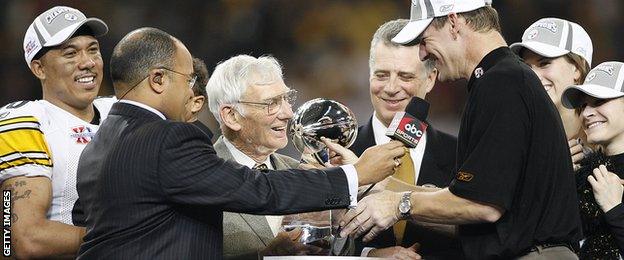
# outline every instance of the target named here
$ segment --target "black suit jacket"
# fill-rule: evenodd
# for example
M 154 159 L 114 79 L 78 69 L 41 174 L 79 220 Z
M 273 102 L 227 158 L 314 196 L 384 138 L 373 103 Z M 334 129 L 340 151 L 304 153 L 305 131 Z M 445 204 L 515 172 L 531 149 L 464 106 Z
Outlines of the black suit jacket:
M 429 125 L 426 131 L 427 139 L 425 150 L 421 165 L 417 185 L 434 185 L 437 187 L 448 187 L 455 174 L 455 164 L 456 156 L 457 138 L 446 133 L 438 131 L 433 127 Z M 408 222 L 403 240 L 402 246 L 407 247 L 417 242 L 421 244 L 420 254 L 427 259 L 454 259 L 461 258 L 461 249 L 458 240 L 448 237 L 444 235 L 432 232 L 421 227 Z M 350 148 L 355 154 L 359 156 L 369 147 L 376 145 L 374 135 L 371 116 L 368 123 L 359 127 L 356 140 Z M 396 242 L 392 228 L 390 228 L 376 237 L 372 242 L 362 244 L 360 239 L 355 251 L 360 253 L 363 247 L 372 247 L 379 248 L 395 246 Z
M 206 134 L 191 124 L 163 120 L 155 114 L 137 106 L 124 103 L 116 103 L 96 135 L 82 153 L 79 166 L 77 189 L 86 215 L 87 233 L 79 252 L 79 258 L 86 259 L 222 259 L 222 210 L 260 214 L 284 214 L 343 207 L 349 205 L 349 194 L 346 176 L 340 168 L 308 171 L 298 170 L 269 171 L 259 172 L 232 162 L 227 162 L 217 156 Z

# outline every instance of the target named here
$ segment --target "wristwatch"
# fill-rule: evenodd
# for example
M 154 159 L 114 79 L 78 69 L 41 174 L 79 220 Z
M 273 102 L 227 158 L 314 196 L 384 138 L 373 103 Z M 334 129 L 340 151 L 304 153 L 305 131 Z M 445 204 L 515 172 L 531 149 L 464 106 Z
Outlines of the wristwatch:
M 402 197 L 399 203 L 398 208 L 400 214 L 400 218 L 402 219 L 406 219 L 410 217 L 410 211 L 412 207 L 411 204 L 411 197 L 412 191 L 408 191 L 408 192 L 403 193 Z

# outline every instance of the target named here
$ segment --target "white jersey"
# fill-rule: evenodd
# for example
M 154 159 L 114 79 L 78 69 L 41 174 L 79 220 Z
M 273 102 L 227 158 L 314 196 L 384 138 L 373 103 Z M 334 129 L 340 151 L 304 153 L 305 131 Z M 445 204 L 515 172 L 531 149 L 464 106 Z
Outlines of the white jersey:
M 0 109 L 0 183 L 9 178 L 19 176 L 44 176 L 51 179 L 53 196 L 51 206 L 47 214 L 48 219 L 72 225 L 72 211 L 78 196 L 76 188 L 76 174 L 80 154 L 99 128 L 99 125 L 91 124 L 44 100 L 35 101 L 20 101 L 8 104 Z M 98 98 L 93 102 L 100 115 L 100 122 L 107 116 L 112 105 L 116 100 L 115 98 Z

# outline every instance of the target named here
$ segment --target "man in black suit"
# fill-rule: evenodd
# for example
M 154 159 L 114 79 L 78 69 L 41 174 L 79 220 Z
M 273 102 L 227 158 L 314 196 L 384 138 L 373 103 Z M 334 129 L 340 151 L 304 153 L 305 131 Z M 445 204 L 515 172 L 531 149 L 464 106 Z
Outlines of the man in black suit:
M 419 106 L 424 110 L 419 113 L 426 117 L 429 105 L 424 99 L 426 94 L 433 88 L 437 75 L 437 71 L 430 62 L 421 62 L 418 55 L 419 50 L 418 46 L 404 46 L 390 41 L 407 23 L 407 19 L 398 19 L 386 23 L 379 27 L 373 37 L 371 44 L 369 63 L 370 69 L 370 84 L 371 102 L 375 111 L 368 123 L 359 127 L 358 135 L 355 142 L 350 148 L 356 155 L 360 155 L 369 147 L 391 141 L 385 133 L 396 112 L 404 111 L 411 98 L 418 98 Z M 410 149 L 410 156 L 413 162 L 415 183 L 409 183 L 427 187 L 447 187 L 454 176 L 456 137 L 437 130 L 430 125 L 416 148 Z M 459 245 L 449 232 L 432 232 L 431 227 L 424 227 L 411 222 L 406 225 L 403 238 L 398 241 L 391 228 L 380 234 L 378 238 L 371 242 L 364 245 L 363 255 L 385 257 L 410 254 L 410 247 L 417 242 L 421 245 L 420 254 L 429 259 L 436 256 L 453 258 L 453 248 L 459 253 Z
M 209 75 L 206 64 L 201 59 L 194 57 L 193 60 L 193 68 L 194 74 L 197 78 L 192 88 L 193 93 L 193 97 L 187 103 L 187 114 L 184 120 L 193 124 L 199 128 L 208 135 L 209 139 L 213 140 L 212 139 L 214 135 L 210 129 L 204 123 L 199 120 L 199 115 L 207 103 L 206 85 L 209 79 Z
M 222 259 L 222 210 L 260 214 L 282 214 L 345 207 L 355 204 L 357 186 L 379 181 L 392 172 L 395 165 L 392 158 L 403 155 L 402 145 L 397 142 L 373 148 L 364 153 L 363 159 L 352 165 L 316 170 L 255 171 L 247 167 L 218 158 L 206 134 L 192 124 L 184 123 L 187 103 L 191 98 L 194 81 L 191 55 L 182 42 L 163 31 L 153 28 L 142 28 L 129 33 L 116 46 L 111 57 L 111 74 L 116 94 L 120 101 L 114 105 L 99 131 L 81 155 L 77 188 L 85 210 L 87 231 L 78 256 L 83 259 Z

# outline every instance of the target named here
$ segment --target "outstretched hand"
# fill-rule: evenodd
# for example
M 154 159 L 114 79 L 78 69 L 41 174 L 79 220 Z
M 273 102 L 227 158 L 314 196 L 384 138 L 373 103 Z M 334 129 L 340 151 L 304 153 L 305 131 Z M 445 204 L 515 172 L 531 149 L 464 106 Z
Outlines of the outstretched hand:
M 383 231 L 389 228 L 399 220 L 398 204 L 403 194 L 389 191 L 382 191 L 368 196 L 358 202 L 357 208 L 349 210 L 340 221 L 340 225 L 342 228 L 340 235 L 343 237 L 350 235 L 357 237 L 364 235 L 363 241 L 367 242 L 371 240 Z
M 359 158 L 350 150 L 337 143 L 336 143 L 325 137 L 321 137 L 321 140 L 326 146 L 329 149 L 330 165 L 327 166 L 335 166 L 347 164 L 353 164 L 357 162 Z

